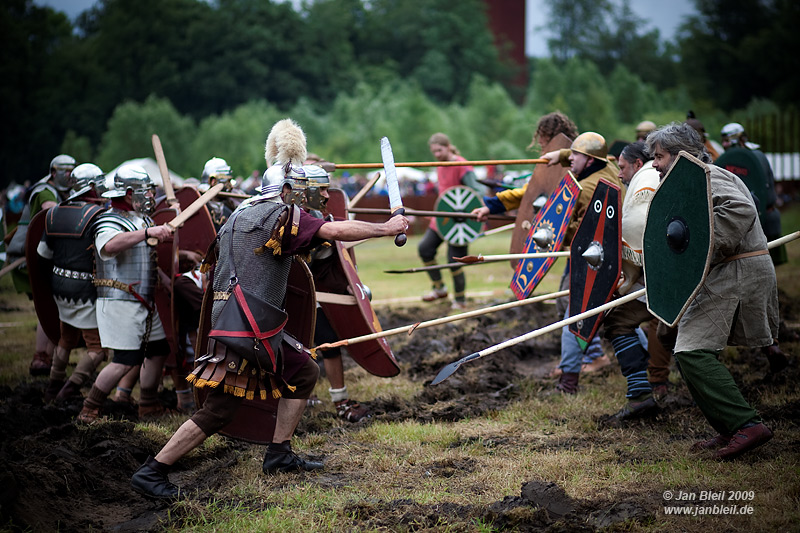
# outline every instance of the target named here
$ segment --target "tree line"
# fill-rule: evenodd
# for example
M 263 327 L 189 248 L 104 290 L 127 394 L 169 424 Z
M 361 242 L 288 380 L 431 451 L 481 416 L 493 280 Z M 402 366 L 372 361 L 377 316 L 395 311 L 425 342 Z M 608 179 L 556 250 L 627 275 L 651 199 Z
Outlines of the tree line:
M 318 0 L 303 3 L 296 11 L 290 3 L 261 0 L 102 0 L 71 23 L 63 14 L 25 0 L 6 0 L 0 19 L 3 55 L 0 97 L 14 130 L 3 143 L 3 159 L 12 171 L 2 176 L 0 185 L 36 179 L 46 172 L 49 160 L 61 151 L 110 169 L 126 159 L 151 155 L 150 133 L 160 134 L 171 167 L 183 176 L 199 175 L 203 162 L 212 156 L 225 157 L 240 176 L 264 167 L 263 142 L 272 123 L 286 115 L 295 118 L 307 131 L 310 149 L 338 162 L 378 161 L 377 139 L 386 134 L 392 139 L 398 160 L 428 160 L 426 139 L 433 131 L 446 131 L 469 158 L 525 157 L 535 121 L 543 114 L 559 108 L 575 120 L 581 130 L 596 130 L 610 139 L 631 139 L 634 125 L 645 118 L 659 123 L 683 119 L 692 107 L 712 134 L 738 113 L 793 106 L 799 70 L 778 66 L 797 43 L 791 24 L 798 21 L 799 5 L 789 0 L 696 0 L 698 14 L 686 21 L 676 43 L 662 42 L 657 29 L 645 31 L 625 0 L 552 0 L 548 27 L 551 57 L 530 60 L 527 88 L 511 85 L 518 72 L 503 52 L 509 43 L 496 42 L 489 30 L 482 0 Z

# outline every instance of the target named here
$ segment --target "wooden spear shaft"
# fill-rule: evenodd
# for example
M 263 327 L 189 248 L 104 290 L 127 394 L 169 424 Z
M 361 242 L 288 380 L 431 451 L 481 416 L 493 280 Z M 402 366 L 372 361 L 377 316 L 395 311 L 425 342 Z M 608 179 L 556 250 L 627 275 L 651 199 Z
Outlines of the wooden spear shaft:
M 312 349 L 314 350 L 323 350 L 367 341 L 399 334 L 405 332 L 409 332 L 409 335 L 416 330 L 483 315 L 503 310 L 561 297 L 569 294 L 568 290 L 537 296 L 526 299 L 507 303 L 445 317 L 422 322 L 349 339 L 342 340 L 332 343 L 325 343 Z
M 477 219 L 478 215 L 473 213 L 459 212 L 426 211 L 422 210 L 405 209 L 405 216 L 409 215 L 429 217 L 439 217 L 462 218 Z M 391 211 L 387 208 L 350 208 L 349 212 L 357 214 L 381 214 L 390 215 Z M 494 215 L 490 214 L 486 218 L 498 220 L 515 220 L 515 217 L 504 215 Z
M 395 167 L 413 167 L 417 168 L 432 167 L 463 166 L 511 165 L 548 164 L 548 159 L 538 159 L 500 160 L 449 161 L 417 162 L 405 162 L 395 163 Z M 359 169 L 368 169 L 383 168 L 383 163 L 354 163 L 352 164 L 336 164 L 336 170 Z

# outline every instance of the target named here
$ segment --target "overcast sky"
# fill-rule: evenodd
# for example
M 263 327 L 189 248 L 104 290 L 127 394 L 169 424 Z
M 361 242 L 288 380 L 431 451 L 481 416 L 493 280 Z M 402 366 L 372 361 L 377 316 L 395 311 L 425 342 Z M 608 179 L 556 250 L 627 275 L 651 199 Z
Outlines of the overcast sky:
M 668 40 L 673 38 L 675 32 L 686 16 L 696 12 L 693 0 L 672 0 L 668 1 L 654 0 L 631 0 L 630 4 L 633 10 L 638 16 L 646 21 L 646 29 L 652 29 L 657 27 L 660 31 L 662 39 Z M 526 55 L 544 56 L 548 52 L 546 43 L 547 35 L 540 27 L 546 24 L 546 17 L 548 13 L 547 0 L 526 0 Z M 96 0 L 33 0 L 36 5 L 47 5 L 64 12 L 73 20 L 76 16 L 96 3 Z

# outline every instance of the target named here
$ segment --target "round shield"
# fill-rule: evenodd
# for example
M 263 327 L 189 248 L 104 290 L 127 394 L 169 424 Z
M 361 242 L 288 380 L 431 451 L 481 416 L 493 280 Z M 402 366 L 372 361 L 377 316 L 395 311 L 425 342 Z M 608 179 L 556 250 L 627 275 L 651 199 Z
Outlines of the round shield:
M 451 216 L 440 216 L 435 219 L 436 228 L 441 237 L 449 243 L 458 246 L 464 246 L 476 239 L 481 232 L 482 223 L 473 218 Z M 473 189 L 463 186 L 455 186 L 439 195 L 433 210 L 445 213 L 469 213 L 474 209 L 484 206 L 478 195 Z

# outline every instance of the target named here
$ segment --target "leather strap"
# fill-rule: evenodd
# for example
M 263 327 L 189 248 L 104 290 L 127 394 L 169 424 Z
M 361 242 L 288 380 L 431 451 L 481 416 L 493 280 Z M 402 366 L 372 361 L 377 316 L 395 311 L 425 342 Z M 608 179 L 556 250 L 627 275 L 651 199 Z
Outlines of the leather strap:
M 727 263 L 732 261 L 750 257 L 752 257 L 769 254 L 769 251 L 765 249 L 763 250 L 753 251 L 730 256 L 719 262 L 719 264 Z
M 114 288 L 128 293 L 132 295 L 150 312 L 153 310 L 150 304 L 139 294 L 135 290 L 133 286 L 141 282 L 129 285 L 117 280 L 105 279 L 94 279 L 92 283 L 96 286 L 102 286 Z

